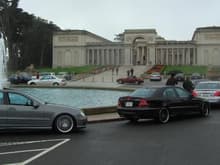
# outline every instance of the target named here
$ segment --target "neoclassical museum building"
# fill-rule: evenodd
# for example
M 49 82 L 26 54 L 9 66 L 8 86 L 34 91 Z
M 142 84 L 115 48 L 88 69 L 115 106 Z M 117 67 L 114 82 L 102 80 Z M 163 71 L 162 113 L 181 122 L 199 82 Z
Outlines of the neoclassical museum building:
M 71 66 L 94 65 L 152 65 L 156 64 L 173 65 L 220 65 L 220 27 L 213 26 L 211 27 L 200 27 L 195 30 L 191 40 L 184 41 L 168 40 L 158 35 L 155 29 L 127 29 L 122 33 L 118 34 L 116 38 L 117 40 L 113 42 L 95 34 L 84 30 L 68 30 L 55 32 L 53 36 L 53 67 L 66 67 Z

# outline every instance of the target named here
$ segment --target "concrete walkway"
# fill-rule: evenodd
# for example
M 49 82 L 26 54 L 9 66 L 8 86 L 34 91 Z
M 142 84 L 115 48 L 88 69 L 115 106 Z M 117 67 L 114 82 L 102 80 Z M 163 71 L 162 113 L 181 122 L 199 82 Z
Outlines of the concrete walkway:
M 134 75 L 138 77 L 139 77 L 151 67 L 149 66 L 123 66 L 119 67 L 119 70 L 118 75 L 117 76 L 115 69 L 113 73 L 112 70 L 110 70 L 97 74 L 92 75 L 86 78 L 80 79 L 82 80 L 72 81 L 68 82 L 67 86 L 84 87 L 103 87 L 116 88 L 120 86 L 121 85 L 116 82 L 116 80 L 119 78 L 127 77 L 127 70 L 130 70 L 132 67 L 134 70 Z

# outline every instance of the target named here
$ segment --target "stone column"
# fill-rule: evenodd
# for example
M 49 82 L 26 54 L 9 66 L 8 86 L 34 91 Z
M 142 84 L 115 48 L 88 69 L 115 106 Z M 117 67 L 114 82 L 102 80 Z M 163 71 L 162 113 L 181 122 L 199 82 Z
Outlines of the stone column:
M 104 49 L 101 49 L 102 62 L 100 63 L 103 65 L 105 65 L 104 60 Z

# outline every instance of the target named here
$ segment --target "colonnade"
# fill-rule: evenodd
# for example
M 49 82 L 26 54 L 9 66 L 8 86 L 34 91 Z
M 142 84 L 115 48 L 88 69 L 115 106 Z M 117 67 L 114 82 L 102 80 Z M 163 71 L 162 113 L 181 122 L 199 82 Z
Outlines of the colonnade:
M 190 65 L 197 64 L 197 49 L 192 47 L 187 47 L 189 48 L 155 48 L 155 64 L 172 65 Z
M 86 60 L 85 60 L 87 65 L 123 65 L 124 63 L 124 58 L 125 58 L 123 54 L 123 49 L 103 49 L 97 48 L 99 49 L 93 48 L 88 48 L 90 49 L 86 49 Z

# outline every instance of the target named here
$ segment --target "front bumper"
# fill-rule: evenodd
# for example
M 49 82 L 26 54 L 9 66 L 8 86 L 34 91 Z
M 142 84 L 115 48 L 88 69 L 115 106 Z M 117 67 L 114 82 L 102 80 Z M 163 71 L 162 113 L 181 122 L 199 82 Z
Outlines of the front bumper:
M 77 128 L 85 128 L 88 122 L 88 120 L 86 116 L 82 117 L 81 117 L 77 119 Z

